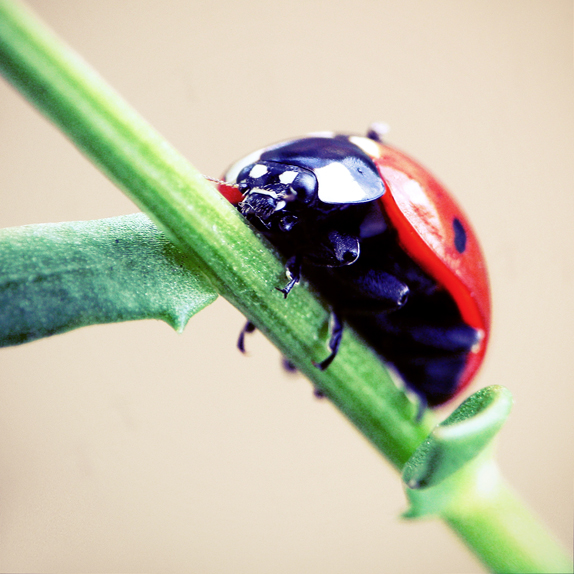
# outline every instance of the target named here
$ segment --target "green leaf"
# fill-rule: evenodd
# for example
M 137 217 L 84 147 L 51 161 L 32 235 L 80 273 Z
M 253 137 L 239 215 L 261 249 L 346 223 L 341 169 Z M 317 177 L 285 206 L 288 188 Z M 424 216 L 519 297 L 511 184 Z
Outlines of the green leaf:
M 171 243 L 143 213 L 95 221 L 32 225 L 0 230 L 0 346 L 15 345 L 87 325 L 145 319 L 161 319 L 178 331 L 182 331 L 190 317 L 215 300 L 217 295 L 201 271 Z
M 510 392 L 502 386 L 494 385 L 480 390 L 466 400 L 444 421 L 435 427 L 429 436 L 416 450 L 403 469 L 403 480 L 410 489 L 419 489 L 437 485 L 480 454 L 501 428 L 511 410 L 512 400 Z
M 485 485 L 499 483 L 499 473 L 492 456 L 492 450 L 489 445 L 504 423 L 512 407 L 512 397 L 509 391 L 502 386 L 494 385 L 480 390 L 467 399 L 444 421 L 435 427 L 428 437 L 417 449 L 403 468 L 403 479 L 406 484 L 410 507 L 403 516 L 407 518 L 419 518 L 425 516 L 442 514 L 454 505 L 464 503 L 465 498 L 476 498 L 468 493 L 483 489 Z

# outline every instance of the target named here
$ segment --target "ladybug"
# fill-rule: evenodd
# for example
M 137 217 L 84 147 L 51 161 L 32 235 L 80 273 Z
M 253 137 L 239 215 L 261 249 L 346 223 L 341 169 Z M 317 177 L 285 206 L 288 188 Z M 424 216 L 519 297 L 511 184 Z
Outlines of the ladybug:
M 287 259 L 286 269 L 289 282 L 281 290 L 286 296 L 299 280 L 302 272 L 331 305 L 335 317 L 330 343 L 331 354 L 316 367 L 326 369 L 336 356 L 343 329 L 343 319 L 359 333 L 387 363 L 391 364 L 409 388 L 419 395 L 423 404 L 434 408 L 450 400 L 469 384 L 483 360 L 490 330 L 490 298 L 486 266 L 478 241 L 467 219 L 447 190 L 423 167 L 404 153 L 384 143 L 381 130 L 374 125 L 365 137 L 322 132 L 275 144 L 250 154 L 230 167 L 219 185 L 220 192 L 239 208 L 241 213 L 274 244 Z M 242 348 L 244 334 L 256 328 L 249 322 L 239 338 Z

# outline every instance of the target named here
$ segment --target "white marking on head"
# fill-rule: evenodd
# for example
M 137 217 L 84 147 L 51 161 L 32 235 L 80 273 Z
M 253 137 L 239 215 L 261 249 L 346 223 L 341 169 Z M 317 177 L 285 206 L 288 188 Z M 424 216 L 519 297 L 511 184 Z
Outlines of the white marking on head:
M 242 169 L 251 164 L 256 163 L 261 156 L 264 150 L 260 149 L 250 154 L 238 161 L 229 168 L 224 177 L 225 181 L 232 183 L 236 182 L 237 177 L 242 170 Z
M 379 144 L 375 141 L 369 138 L 358 136 L 349 136 L 349 141 L 358 147 L 368 155 L 373 158 L 378 158 L 381 154 L 381 149 Z
M 294 181 L 298 174 L 298 172 L 294 171 L 286 171 L 282 173 L 281 173 L 279 177 L 279 181 L 283 184 L 287 185 L 290 184 Z
M 249 174 L 250 178 L 258 178 L 264 175 L 268 172 L 268 170 L 267 166 L 260 164 L 256 164 L 251 170 Z
M 266 195 L 276 199 L 280 196 L 279 195 L 278 193 L 270 189 L 264 189 L 255 187 L 251 189 L 250 189 L 248 193 L 251 194 L 255 193 L 256 194 L 262 195 Z
M 279 200 L 275 208 L 275 211 L 279 211 L 283 209 L 286 205 L 286 202 L 282 200 Z
M 361 185 L 355 180 L 347 168 L 342 164 L 338 162 L 332 162 L 323 167 L 314 170 L 318 183 L 318 196 L 321 201 L 325 203 L 335 204 L 350 203 L 359 203 L 372 200 L 372 198 L 368 197 Z

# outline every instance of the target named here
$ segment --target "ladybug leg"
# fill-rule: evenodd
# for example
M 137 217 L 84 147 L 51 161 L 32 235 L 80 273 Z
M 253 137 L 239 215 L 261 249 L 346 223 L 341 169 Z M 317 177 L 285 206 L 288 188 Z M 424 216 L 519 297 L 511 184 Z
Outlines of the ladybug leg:
M 331 352 L 327 358 L 318 363 L 313 360 L 313 365 L 322 371 L 326 370 L 335 358 L 338 352 L 344 329 L 344 325 L 340 317 L 337 313 L 333 312 L 332 317 L 333 323 L 329 345 Z
M 408 286 L 393 275 L 384 272 L 376 274 L 375 281 L 370 277 L 365 278 L 369 284 L 369 290 L 364 290 L 360 292 L 360 297 L 354 302 L 351 300 L 346 306 L 348 312 L 355 315 L 395 311 L 402 308 L 406 303 L 409 297 L 410 291 Z
M 286 266 L 286 272 L 289 278 L 289 282 L 287 284 L 284 288 L 275 288 L 284 294 L 284 298 L 286 298 L 292 289 L 300 280 L 301 273 L 302 259 L 300 255 L 295 255 L 288 260 Z
M 428 348 L 449 353 L 469 352 L 473 346 L 480 342 L 480 332 L 472 327 L 465 324 L 461 321 L 453 325 L 412 324 L 405 328 L 404 332 L 408 333 L 408 337 L 414 344 L 421 345 Z
M 419 415 L 425 407 L 434 407 L 443 403 L 452 398 L 458 386 L 467 358 L 467 353 L 434 353 L 414 348 L 406 356 L 403 351 L 400 356 L 393 357 L 391 361 L 409 388 L 415 392 L 423 402 L 419 404 Z
M 297 368 L 290 360 L 285 357 L 282 357 L 282 363 L 283 369 L 289 373 L 293 373 L 297 372 Z
M 378 299 L 374 300 L 370 305 L 363 300 L 358 302 L 356 306 L 346 306 L 344 313 L 350 315 L 365 314 L 369 315 L 375 312 L 388 312 L 398 309 L 404 305 L 408 297 L 409 292 L 408 287 L 393 276 L 388 274 L 383 274 L 389 278 L 386 287 L 382 289 L 385 293 L 385 297 L 381 297 L 380 292 Z M 344 324 L 339 313 L 333 312 L 332 317 L 333 323 L 329 345 L 331 352 L 328 357 L 318 363 L 313 362 L 314 366 L 320 369 L 321 371 L 326 370 L 335 358 L 338 352 L 344 329 Z M 381 287 L 380 280 L 378 286 L 378 291 Z
M 305 259 L 312 265 L 323 267 L 335 267 L 337 268 L 349 266 L 356 262 L 360 254 L 360 239 L 354 234 L 345 233 L 334 229 L 323 235 L 313 237 L 313 245 L 308 248 L 305 253 Z
M 393 275 L 379 270 L 369 270 L 365 273 L 352 276 L 353 295 L 339 305 L 339 309 L 346 315 L 366 315 L 374 313 L 387 313 L 401 309 L 407 302 L 410 292 L 408 285 Z
M 240 333 L 237 344 L 238 349 L 243 353 L 245 353 L 245 334 L 253 333 L 256 329 L 256 327 L 251 321 L 247 321 Z

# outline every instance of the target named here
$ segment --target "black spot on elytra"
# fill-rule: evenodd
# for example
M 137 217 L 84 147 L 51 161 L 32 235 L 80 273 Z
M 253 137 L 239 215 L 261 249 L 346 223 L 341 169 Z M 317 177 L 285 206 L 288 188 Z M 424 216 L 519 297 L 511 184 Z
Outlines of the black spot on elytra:
M 455 247 L 459 253 L 463 253 L 466 248 L 467 237 L 466 232 L 463 225 L 459 219 L 455 217 L 453 220 L 454 240 Z

